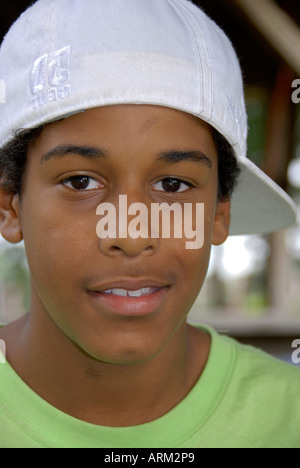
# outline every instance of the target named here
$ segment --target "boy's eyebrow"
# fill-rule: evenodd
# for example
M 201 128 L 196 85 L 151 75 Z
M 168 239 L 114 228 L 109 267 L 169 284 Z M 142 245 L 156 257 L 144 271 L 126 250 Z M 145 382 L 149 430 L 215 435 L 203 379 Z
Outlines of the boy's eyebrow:
M 41 158 L 41 162 L 45 162 L 57 158 L 61 158 L 69 154 L 76 154 L 85 158 L 95 159 L 98 158 L 105 158 L 108 156 L 108 152 L 100 148 L 95 147 L 72 145 L 62 145 L 54 148 L 45 153 Z M 213 168 L 212 160 L 201 151 L 181 151 L 175 150 L 167 151 L 169 150 L 159 153 L 157 161 L 160 161 L 174 164 L 183 161 L 189 161 L 199 163 L 206 166 L 211 169 Z
M 160 161 L 171 163 L 177 163 L 181 161 L 189 161 L 199 163 L 202 165 L 206 165 L 208 168 L 212 169 L 213 165 L 211 159 L 201 151 L 179 151 L 173 150 L 175 151 L 166 151 L 161 153 L 158 159 Z
M 86 158 L 92 158 L 90 159 L 99 158 L 105 158 L 108 154 L 103 150 L 96 147 L 83 146 L 73 145 L 62 145 L 54 148 L 45 153 L 41 158 L 41 162 L 45 162 L 56 158 L 60 158 L 65 156 L 69 154 L 76 154 Z

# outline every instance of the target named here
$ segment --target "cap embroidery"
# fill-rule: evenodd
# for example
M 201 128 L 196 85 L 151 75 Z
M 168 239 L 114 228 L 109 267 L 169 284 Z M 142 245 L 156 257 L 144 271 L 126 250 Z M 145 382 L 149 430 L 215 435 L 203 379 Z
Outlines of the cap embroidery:
M 50 102 L 64 99 L 71 95 L 71 87 L 69 83 L 70 79 L 70 64 L 71 46 L 67 46 L 49 54 L 45 54 L 34 61 L 30 75 L 30 88 L 32 96 L 33 107 L 36 108 L 44 106 Z
M 231 112 L 237 124 L 241 129 L 244 124 L 244 115 L 242 109 L 243 104 L 243 100 L 241 100 L 241 106 L 236 106 L 227 94 L 228 93 L 225 93 L 228 103 L 228 108 Z

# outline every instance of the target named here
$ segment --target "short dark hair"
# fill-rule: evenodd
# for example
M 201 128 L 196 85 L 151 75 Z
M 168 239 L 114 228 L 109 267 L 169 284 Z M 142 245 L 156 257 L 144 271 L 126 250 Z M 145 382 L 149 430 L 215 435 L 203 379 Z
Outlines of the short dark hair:
M 34 142 L 43 130 L 44 126 L 41 126 L 37 128 L 29 130 L 19 130 L 16 134 L 13 140 L 0 149 L 0 187 L 14 194 L 21 194 L 23 176 L 25 171 L 29 146 Z
M 29 130 L 21 130 L 17 132 L 14 139 L 2 148 L 0 148 L 0 187 L 12 193 L 21 195 L 23 175 L 25 171 L 28 151 L 30 145 L 35 141 L 42 131 L 45 126 L 41 126 L 37 128 Z M 225 201 L 230 199 L 236 185 L 240 171 L 239 166 L 232 147 L 222 135 L 212 127 L 212 133 L 218 154 L 218 201 Z
M 238 180 L 241 170 L 236 157 L 233 149 L 224 136 L 220 134 L 217 130 L 213 128 L 212 132 L 218 155 L 218 201 L 225 201 L 230 199 L 238 182 Z

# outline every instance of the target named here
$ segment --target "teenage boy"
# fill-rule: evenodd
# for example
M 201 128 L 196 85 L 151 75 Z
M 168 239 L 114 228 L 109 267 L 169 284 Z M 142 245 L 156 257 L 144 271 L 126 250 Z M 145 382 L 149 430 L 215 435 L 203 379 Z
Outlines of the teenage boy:
M 196 327 L 187 324 L 187 315 L 205 280 L 212 244 L 219 245 L 231 234 L 267 232 L 286 227 L 295 221 L 295 207 L 288 197 L 246 158 L 247 126 L 241 72 L 232 45 L 222 31 L 193 3 L 183 0 L 40 0 L 24 13 L 7 34 L 0 51 L 0 78 L 6 83 L 6 103 L 1 105 L 0 126 L 1 167 L 0 226 L 3 237 L 14 244 L 24 239 L 31 277 L 31 312 L 0 331 L 0 337 L 6 344 L 6 364 L 0 364 L 0 447 L 191 447 L 300 447 L 299 370 L 250 347 L 242 345 L 204 325 Z M 187 250 L 185 235 L 155 236 L 130 236 L 124 227 L 116 236 L 102 236 L 98 231 L 99 211 L 105 202 L 120 212 L 119 199 L 126 194 L 128 206 L 145 206 L 150 214 L 153 205 L 204 206 L 203 247 Z M 195 227 L 195 210 L 189 219 Z

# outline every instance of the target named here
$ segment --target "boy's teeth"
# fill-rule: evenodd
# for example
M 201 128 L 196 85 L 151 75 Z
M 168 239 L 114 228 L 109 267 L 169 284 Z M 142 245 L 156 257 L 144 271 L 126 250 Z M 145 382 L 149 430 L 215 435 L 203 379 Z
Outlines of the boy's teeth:
M 141 297 L 140 296 L 149 294 L 152 292 L 153 288 L 147 287 L 148 288 L 144 288 L 137 290 L 133 291 L 129 291 L 124 289 L 114 289 L 103 291 L 104 293 L 119 296 Z
M 128 291 L 128 295 L 132 297 L 140 297 L 138 296 L 149 294 L 151 292 L 151 288 L 142 288 L 142 289 L 134 291 Z
M 123 289 L 112 289 L 112 293 L 113 295 L 122 296 L 127 296 L 127 291 Z

